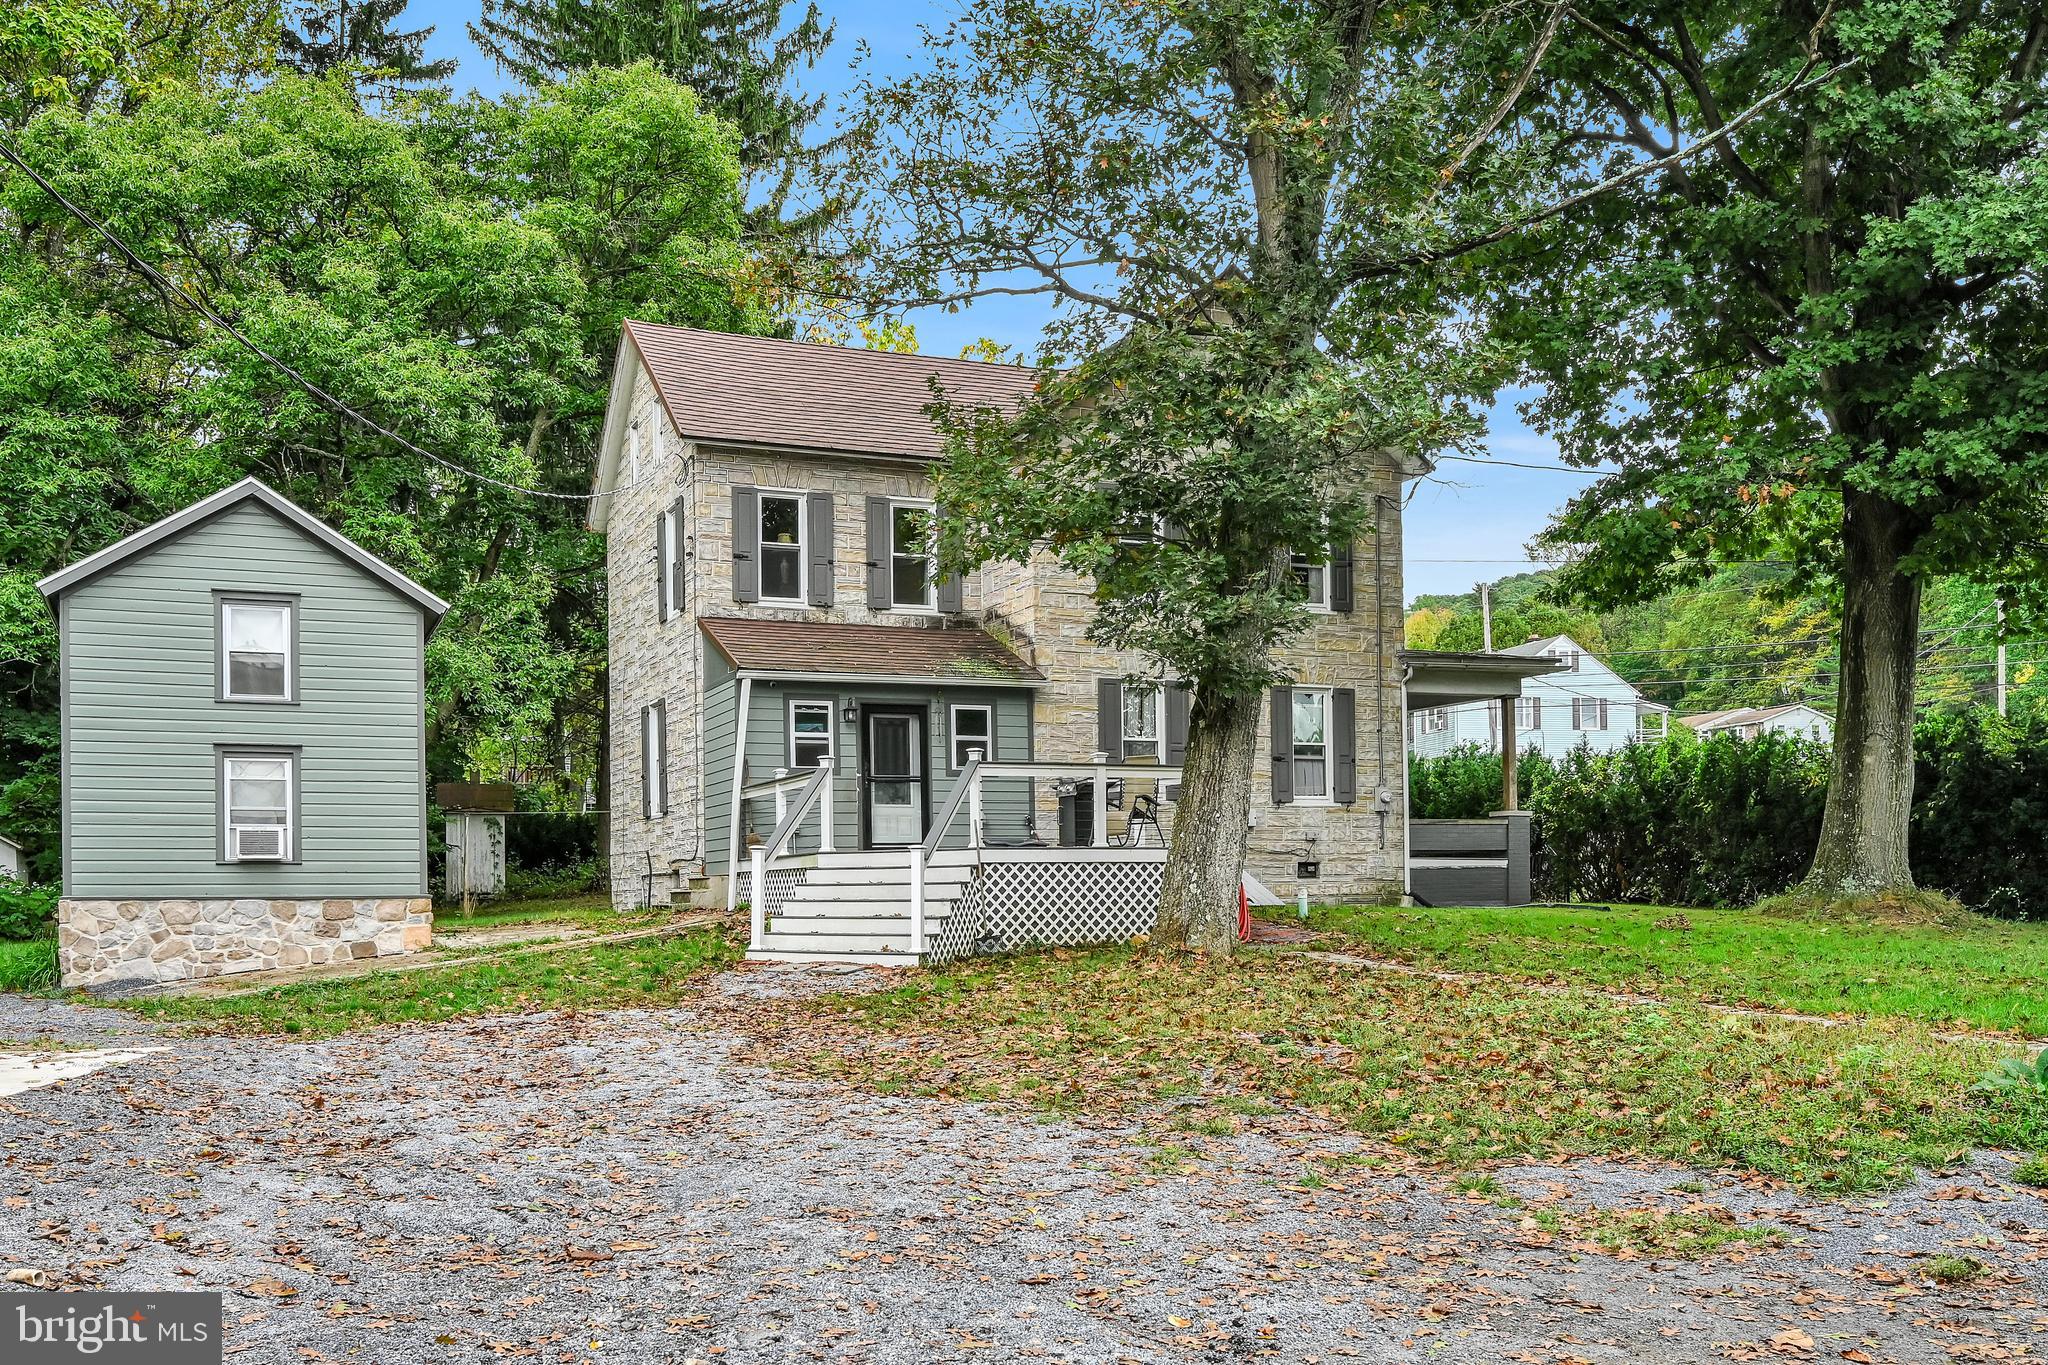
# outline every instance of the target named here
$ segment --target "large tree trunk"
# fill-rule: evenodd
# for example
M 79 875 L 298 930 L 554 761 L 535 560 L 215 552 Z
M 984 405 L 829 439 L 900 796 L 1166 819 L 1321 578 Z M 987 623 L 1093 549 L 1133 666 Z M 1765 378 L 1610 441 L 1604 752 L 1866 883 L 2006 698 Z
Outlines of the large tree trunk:
M 1912 888 L 1907 849 L 1914 772 L 1912 750 L 1920 603 L 1920 582 L 1898 571 L 1899 561 L 1911 548 L 1917 531 L 1910 511 L 1888 500 L 1865 494 L 1847 494 L 1844 501 L 1844 598 L 1840 676 L 1831 780 L 1817 852 L 1806 885 L 1833 897 Z
M 1161 948 L 1227 955 L 1236 947 L 1237 911 L 1247 841 L 1253 761 L 1262 696 L 1223 697 L 1198 689 L 1193 694 L 1181 790 L 1173 822 L 1154 941 Z

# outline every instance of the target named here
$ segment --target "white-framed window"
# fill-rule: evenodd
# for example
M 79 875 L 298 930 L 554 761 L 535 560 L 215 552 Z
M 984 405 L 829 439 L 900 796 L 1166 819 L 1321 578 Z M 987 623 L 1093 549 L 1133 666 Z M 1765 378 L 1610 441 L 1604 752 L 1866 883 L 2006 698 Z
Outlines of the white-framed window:
M 673 506 L 657 515 L 656 521 L 658 574 L 658 619 L 665 622 L 675 614 L 680 604 L 677 591 L 680 550 L 680 508 Z
M 1515 707 L 1516 726 L 1518 731 L 1525 732 L 1540 729 L 1542 722 L 1542 700 L 1538 697 L 1521 697 L 1516 700 Z
M 892 607 L 897 610 L 936 610 L 936 529 L 933 504 L 919 501 L 894 501 L 889 506 L 889 567 Z
M 1292 790 L 1295 801 L 1327 800 L 1331 796 L 1329 739 L 1330 689 L 1297 687 L 1292 690 Z
M 221 857 L 224 862 L 292 861 L 295 855 L 296 759 L 291 753 L 231 752 L 221 754 L 222 829 L 225 842 Z
M 1329 562 L 1316 563 L 1308 556 L 1297 554 L 1291 558 L 1291 571 L 1305 603 L 1311 611 L 1331 611 L 1330 583 L 1331 577 Z
M 984 762 L 996 759 L 994 744 L 993 707 L 983 704 L 957 704 L 950 707 L 949 730 L 953 771 L 963 770 L 973 752 L 978 750 Z
M 1608 700 L 1604 698 L 1582 698 L 1573 700 L 1573 729 L 1579 731 L 1605 731 L 1608 727 Z
M 805 499 L 804 494 L 761 491 L 758 496 L 760 597 L 763 602 L 804 603 L 806 590 Z
M 1123 759 L 1140 757 L 1158 760 L 1163 757 L 1163 688 L 1153 685 L 1127 683 L 1121 689 Z
M 1581 672 L 1581 652 L 1567 647 L 1552 647 L 1544 651 L 1546 657 L 1562 661 L 1566 672 Z
M 221 700 L 287 702 L 295 699 L 297 682 L 294 658 L 294 604 L 287 599 L 222 597 L 219 601 L 220 621 L 219 687 Z
M 789 766 L 793 768 L 811 768 L 819 766 L 819 760 L 834 756 L 833 725 L 834 704 L 828 700 L 793 700 L 789 703 Z
M 1167 522 L 1164 514 L 1154 513 L 1147 515 L 1141 514 L 1132 524 L 1118 534 L 1118 543 L 1128 545 L 1149 545 L 1167 540 Z
M 643 814 L 647 819 L 663 818 L 668 812 L 667 761 L 665 703 L 657 702 L 643 707 L 641 712 L 642 746 Z
M 1412 718 L 1413 732 L 1417 737 L 1446 731 L 1449 724 L 1449 709 L 1445 707 L 1433 707 L 1414 711 Z

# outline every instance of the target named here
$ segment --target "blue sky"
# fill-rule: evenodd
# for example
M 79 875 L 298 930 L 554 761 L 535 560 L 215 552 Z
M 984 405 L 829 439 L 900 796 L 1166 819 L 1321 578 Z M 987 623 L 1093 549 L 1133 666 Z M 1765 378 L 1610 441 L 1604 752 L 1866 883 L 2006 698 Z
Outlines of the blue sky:
M 1405 517 L 1408 594 L 1465 591 L 1477 582 L 1526 570 L 1524 545 L 1571 492 L 1585 484 L 1583 476 L 1489 465 L 1445 464 L 1443 473 L 1415 489 Z M 806 78 L 811 89 L 837 93 L 847 87 L 856 43 L 864 39 L 879 70 L 900 70 L 916 60 L 919 24 L 943 22 L 955 7 L 938 0 L 821 0 L 821 9 L 838 24 L 835 47 Z M 936 312 L 913 318 L 923 350 L 936 354 L 957 354 L 962 346 L 985 336 L 1025 351 L 1036 342 L 1047 313 L 1030 299 L 992 299 L 950 315 Z M 502 74 L 470 43 L 464 26 L 478 14 L 479 0 L 414 0 L 404 16 L 408 27 L 435 26 L 426 48 L 430 57 L 454 56 L 459 62 L 455 86 L 496 94 L 507 88 Z M 1555 446 L 1528 428 L 1505 401 L 1492 414 L 1489 444 L 1493 458 L 1555 465 Z

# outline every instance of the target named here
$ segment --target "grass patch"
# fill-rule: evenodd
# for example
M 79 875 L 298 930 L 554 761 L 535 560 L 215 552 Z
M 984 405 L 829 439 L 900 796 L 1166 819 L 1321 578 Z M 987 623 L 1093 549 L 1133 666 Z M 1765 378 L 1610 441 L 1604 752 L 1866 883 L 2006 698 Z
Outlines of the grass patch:
M 18 941 L 0 941 L 0 991 L 31 993 L 47 992 L 55 989 L 59 981 L 57 943 L 53 937 Z
M 193 1031 L 241 1034 L 279 1034 L 320 1037 L 399 1023 L 428 1023 L 477 1016 L 570 1008 L 589 1009 L 673 1004 L 695 976 L 738 959 L 742 949 L 719 929 L 706 927 L 682 935 L 553 952 L 484 958 L 435 970 L 382 973 L 285 985 L 258 993 L 231 997 L 169 996 L 121 999 L 104 1002 L 151 1018 L 188 1025 Z
M 2026 1159 L 2015 1166 L 2010 1176 L 2014 1182 L 2031 1187 L 2048 1189 L 2048 1154 L 2037 1154 Z
M 667 915 L 666 910 L 637 915 L 624 914 L 614 909 L 607 894 L 583 894 L 571 896 L 507 902 L 493 902 L 465 917 L 457 905 L 437 905 L 434 912 L 436 928 L 444 932 L 535 924 L 561 924 L 598 930 L 623 929 L 653 922 Z
M 1372 954 L 1426 967 L 1639 991 L 1665 997 L 1824 1014 L 1859 1015 L 2048 1036 L 2048 924 L 2022 924 L 1965 916 L 1963 925 L 1934 925 L 1688 909 L 1681 918 L 1657 908 L 1568 909 L 1543 907 L 1414 909 L 1360 906 L 1317 911 L 1316 923 Z
M 1784 1229 L 1766 1223 L 1742 1223 L 1727 1209 L 1716 1206 L 1697 1206 L 1675 1211 L 1656 1208 L 1595 1209 L 1581 1222 L 1585 1238 L 1606 1252 L 1696 1260 L 1734 1249 L 1781 1245 L 1785 1239 Z
M 1939 1254 L 1929 1258 L 1923 1267 L 1923 1272 L 1927 1278 L 1944 1285 L 1954 1285 L 1972 1282 L 1986 1274 L 1986 1266 L 1973 1258 L 1948 1254 Z
M 1247 954 L 1227 962 L 1169 959 L 1124 949 L 1049 953 L 968 964 L 875 994 L 814 1002 L 800 1044 L 779 1039 L 766 1053 L 815 1073 L 906 1092 L 1014 1101 L 1054 1113 L 1154 1112 L 1165 1097 L 1199 1092 L 1213 1104 L 1232 1096 L 1317 1114 L 1437 1163 L 1470 1168 L 1498 1160 L 1632 1154 L 1754 1169 L 1816 1190 L 1873 1190 L 1906 1181 L 1915 1167 L 1950 1166 L 1976 1146 L 2033 1149 L 2048 1147 L 2048 1095 L 1969 1093 L 1997 1049 L 1992 1045 L 1939 1043 L 1905 1027 L 1812 1025 L 1711 1014 L 1690 1006 L 1629 1006 L 1590 992 L 1393 977 L 1287 955 Z

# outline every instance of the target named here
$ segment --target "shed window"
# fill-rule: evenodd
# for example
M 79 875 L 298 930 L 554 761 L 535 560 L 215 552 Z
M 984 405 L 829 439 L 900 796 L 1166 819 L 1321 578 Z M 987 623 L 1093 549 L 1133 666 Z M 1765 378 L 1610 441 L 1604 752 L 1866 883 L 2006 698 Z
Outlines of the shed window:
M 832 724 L 833 704 L 828 701 L 793 701 L 790 705 L 790 725 L 789 766 L 793 768 L 811 768 L 819 766 L 820 759 L 831 757 L 833 752 Z
M 293 697 L 292 605 L 282 601 L 241 601 L 224 599 L 221 604 L 221 693 L 222 699 L 284 701 Z
M 289 861 L 293 856 L 295 832 L 293 827 L 295 763 L 291 756 L 282 754 L 228 754 L 223 756 L 225 861 Z
M 993 738 L 993 710 L 988 705 L 954 705 L 950 713 L 951 724 L 952 768 L 956 771 L 963 770 L 974 752 L 978 751 L 983 761 L 993 761 L 995 757 Z
M 760 600 L 801 603 L 805 600 L 804 500 L 801 494 L 773 494 L 764 492 L 759 495 L 759 550 L 761 579 Z
M 1292 693 L 1293 725 L 1292 753 L 1293 763 L 1293 794 L 1296 800 L 1329 798 L 1329 744 L 1328 723 L 1329 693 L 1327 689 L 1295 688 Z

